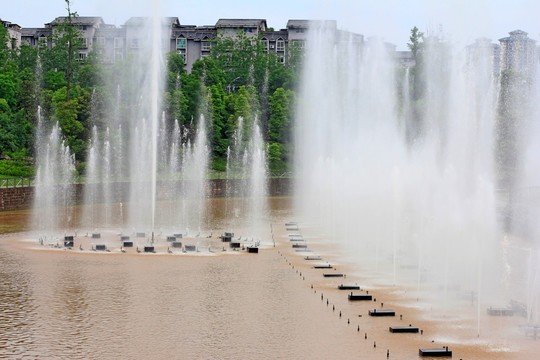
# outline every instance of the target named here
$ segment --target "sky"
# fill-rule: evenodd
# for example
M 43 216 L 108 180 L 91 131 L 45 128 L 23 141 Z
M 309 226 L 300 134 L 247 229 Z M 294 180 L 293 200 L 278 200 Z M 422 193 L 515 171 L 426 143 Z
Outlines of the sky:
M 362 34 L 367 37 L 376 36 L 396 45 L 399 50 L 405 50 L 411 28 L 415 26 L 425 33 L 441 34 L 450 41 L 464 45 L 471 43 L 479 37 L 486 37 L 496 41 L 500 38 L 507 36 L 508 32 L 518 29 L 528 32 L 531 38 L 540 41 L 540 1 L 535 0 L 343 0 L 194 0 L 71 0 L 72 11 L 76 11 L 81 16 L 102 16 L 106 23 L 120 26 L 131 16 L 148 16 L 152 14 L 155 2 L 159 2 L 160 12 L 163 16 L 171 16 L 178 17 L 182 25 L 213 25 L 221 18 L 261 18 L 267 20 L 267 25 L 276 29 L 286 28 L 287 19 L 330 19 L 337 20 L 338 28 Z M 66 15 L 66 0 L 0 0 L 0 18 L 25 27 L 42 27 L 56 17 Z

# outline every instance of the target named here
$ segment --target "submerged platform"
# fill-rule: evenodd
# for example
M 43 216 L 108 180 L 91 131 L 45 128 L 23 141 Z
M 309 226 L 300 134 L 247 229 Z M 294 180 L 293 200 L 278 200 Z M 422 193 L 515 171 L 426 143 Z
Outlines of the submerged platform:
M 74 237 L 72 236 L 64 236 L 64 247 L 68 247 L 70 248 L 74 246 Z
M 344 274 L 340 273 L 323 273 L 323 276 L 326 277 L 344 277 Z
M 330 269 L 334 267 L 329 264 L 325 265 L 316 265 L 312 268 L 317 269 Z
M 389 327 L 389 331 L 393 333 L 418 333 L 419 331 L 418 327 L 408 326 L 392 326 L 394 327 Z
M 322 260 L 323 259 L 319 256 L 308 256 L 304 258 L 305 260 L 312 261 Z
M 340 284 L 342 285 L 338 285 L 338 289 L 341 290 L 360 290 L 360 286 L 356 285 L 346 285 Z
M 380 316 L 378 317 L 387 316 L 395 316 L 395 311 L 393 310 L 379 310 L 375 309 L 373 310 L 369 310 L 368 312 L 369 316 Z
M 419 354 L 420 356 L 441 357 L 452 357 L 452 351 L 447 348 L 449 347 L 446 347 L 442 348 L 433 348 L 419 349 Z
M 514 314 L 514 310 L 509 308 L 493 308 L 491 307 L 487 309 L 487 314 L 491 316 L 513 316 Z
M 351 301 L 371 301 L 372 299 L 372 295 L 370 294 L 352 294 L 352 293 L 348 295 L 348 300 Z

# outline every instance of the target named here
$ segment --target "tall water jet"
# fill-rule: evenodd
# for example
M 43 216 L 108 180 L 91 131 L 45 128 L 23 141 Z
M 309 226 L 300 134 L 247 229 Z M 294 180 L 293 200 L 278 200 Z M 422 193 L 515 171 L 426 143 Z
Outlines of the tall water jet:
M 89 226 L 93 229 L 98 226 L 99 220 L 97 217 L 99 212 L 96 205 L 99 202 L 97 196 L 102 193 L 102 189 L 100 188 L 101 182 L 101 164 L 102 158 L 100 157 L 101 151 L 98 135 L 97 128 L 94 124 L 92 131 L 92 136 L 89 151 L 88 149 L 86 167 L 84 202 L 85 206 L 83 210 L 82 220 L 85 225 Z
M 297 208 L 306 220 L 317 224 L 330 239 L 346 249 L 352 260 L 364 268 L 378 273 L 382 280 L 394 284 L 411 285 L 421 290 L 424 297 L 435 304 L 448 309 L 461 294 L 482 293 L 483 301 L 501 294 L 496 274 L 501 274 L 499 231 L 497 224 L 493 166 L 493 131 L 496 85 L 493 73 L 492 56 L 481 52 L 472 57 L 475 61 L 466 63 L 462 53 L 442 39 L 426 39 L 422 60 L 414 74 L 422 78 L 422 101 L 412 98 L 410 73 L 394 62 L 392 48 L 378 39 L 362 41 L 337 30 L 332 22 L 313 22 L 310 27 L 309 42 L 303 76 L 296 141 L 296 178 Z M 454 263 L 459 257 L 461 266 L 455 268 Z
M 258 118 L 256 115 L 250 127 L 246 126 L 246 122 L 243 117 L 239 117 L 237 127 L 233 136 L 233 143 L 227 154 L 227 208 L 233 220 L 232 226 L 245 225 L 251 236 L 262 237 L 261 225 L 267 209 L 266 202 L 267 192 L 267 180 L 268 176 L 266 150 Z M 245 132 L 249 127 L 251 131 Z
M 163 29 L 164 25 L 159 16 L 159 1 L 155 1 L 152 19 L 143 19 L 143 26 L 139 27 L 136 35 L 140 41 L 142 51 L 138 53 L 139 64 L 136 68 L 134 76 L 139 82 L 138 87 L 140 91 L 135 95 L 138 99 L 138 108 L 133 119 L 135 134 L 131 134 L 130 154 L 129 165 L 131 170 L 130 175 L 130 186 L 129 221 L 131 229 L 144 229 L 152 233 L 155 228 L 155 211 L 157 180 L 157 157 L 161 95 L 163 84 L 163 65 L 162 50 L 164 46 Z
M 249 206 L 249 215 L 248 219 L 250 230 L 250 234 L 260 239 L 262 238 L 262 227 L 267 208 L 266 204 L 268 191 L 267 188 L 267 170 L 266 149 L 258 121 L 257 116 L 252 131 L 251 139 L 247 151 L 250 156 L 248 169 L 249 173 L 249 192 L 248 196 Z
M 228 214 L 233 220 L 233 228 L 236 224 L 235 222 L 242 210 L 242 202 L 240 197 L 245 196 L 244 192 L 246 188 L 245 180 L 243 174 L 243 170 L 244 168 L 242 162 L 244 142 L 243 140 L 244 128 L 244 121 L 243 117 L 239 117 L 237 121 L 237 126 L 233 135 L 233 140 L 232 147 L 229 145 L 227 156 L 227 176 L 226 193 Z
M 209 156 L 209 152 L 207 140 L 207 125 L 205 115 L 201 114 L 197 125 L 197 129 L 193 144 L 189 141 L 184 153 L 184 159 L 182 167 L 184 214 L 186 221 L 186 226 L 190 229 L 200 232 L 202 228 L 205 215 L 205 202 L 207 195 L 207 181 Z
M 41 108 L 38 108 L 38 123 L 36 137 L 36 162 L 37 166 L 33 210 L 33 227 L 45 236 L 53 236 L 58 230 L 70 228 L 72 219 L 68 207 L 73 205 L 73 173 L 75 169 L 73 157 L 70 153 L 69 147 L 64 144 L 60 127 L 57 122 L 50 129 L 41 114 Z

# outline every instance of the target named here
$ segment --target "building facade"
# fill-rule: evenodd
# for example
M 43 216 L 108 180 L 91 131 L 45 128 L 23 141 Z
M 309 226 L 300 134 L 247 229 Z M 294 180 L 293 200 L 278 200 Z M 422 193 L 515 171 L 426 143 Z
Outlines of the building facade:
M 7 29 L 8 37 L 9 37 L 8 46 L 10 49 L 14 49 L 20 47 L 21 43 L 21 28 L 19 25 L 6 21 L 0 20 L 0 22 L 3 27 Z
M 501 71 L 508 70 L 514 71 L 530 79 L 533 79 L 535 74 L 536 52 L 536 41 L 529 38 L 526 32 L 520 30 L 516 30 L 509 33 L 510 36 L 499 39 L 500 45 L 500 67 Z
M 334 29 L 337 39 L 345 36 L 359 43 L 363 43 L 364 39 L 362 35 L 338 30 L 336 21 L 289 20 L 285 29 L 274 30 L 268 27 L 265 19 L 220 19 L 213 25 L 198 26 L 181 24 L 177 17 L 166 17 L 163 22 L 165 38 L 163 46 L 165 51 L 174 52 L 183 58 L 186 70 L 190 72 L 195 61 L 209 56 L 211 48 L 218 37 L 234 37 L 241 33 L 247 36 L 260 39 L 265 51 L 275 53 L 282 63 L 287 63 L 290 48 L 304 48 L 309 29 L 324 24 L 325 28 Z M 147 26 L 150 18 L 138 17 L 132 17 L 123 25 L 119 27 L 105 23 L 101 17 L 90 17 L 81 16 L 72 19 L 72 23 L 81 31 L 81 40 L 82 46 L 79 52 L 78 58 L 83 61 L 93 49 L 102 56 L 102 60 L 106 65 L 121 61 L 131 54 L 137 53 L 142 47 L 142 43 L 148 33 Z M 53 47 L 53 36 L 59 25 L 67 21 L 67 17 L 58 17 L 41 28 L 18 28 L 16 46 L 20 46 L 20 42 L 28 44 L 33 47 Z

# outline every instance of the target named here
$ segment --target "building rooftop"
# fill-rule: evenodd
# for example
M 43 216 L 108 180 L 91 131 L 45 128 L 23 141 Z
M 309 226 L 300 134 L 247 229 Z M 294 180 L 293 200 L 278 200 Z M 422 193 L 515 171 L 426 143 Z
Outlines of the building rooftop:
M 151 20 L 151 17 L 131 17 L 125 22 L 124 26 L 142 26 L 144 25 Z M 177 26 L 181 26 L 178 17 L 162 17 L 162 20 L 164 24 Z
M 72 17 L 72 23 L 76 24 L 85 25 L 92 25 L 97 24 L 101 25 L 104 24 L 102 17 L 86 16 L 75 16 L 77 17 Z M 62 16 L 54 19 L 52 22 L 45 24 L 47 26 L 52 25 L 56 25 L 60 23 L 64 23 L 67 19 L 67 17 L 66 16 Z
M 536 41 L 527 37 L 528 33 L 524 31 L 520 30 L 515 30 L 510 32 L 509 31 L 510 36 L 499 39 L 500 42 L 506 42 L 514 40 L 522 40 L 531 41 L 535 42 Z
M 289 29 L 307 29 L 311 27 L 325 27 L 335 29 L 337 28 L 337 20 L 304 20 L 294 19 L 288 21 L 286 27 Z
M 230 27 L 234 28 L 241 27 L 255 27 L 259 28 L 265 32 L 267 25 L 266 19 L 219 19 L 216 24 L 216 27 L 221 28 L 226 28 Z

